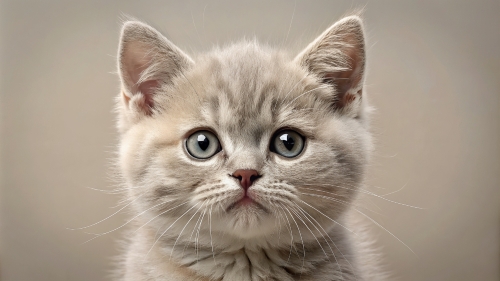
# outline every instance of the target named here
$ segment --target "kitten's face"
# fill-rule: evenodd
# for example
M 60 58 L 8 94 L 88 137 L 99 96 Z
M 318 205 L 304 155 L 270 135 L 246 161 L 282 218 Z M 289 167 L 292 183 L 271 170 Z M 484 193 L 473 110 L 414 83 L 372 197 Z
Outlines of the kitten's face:
M 131 189 L 130 195 L 138 209 L 160 227 L 164 222 L 175 223 L 179 218 L 181 227 L 197 214 L 210 214 L 212 231 L 222 232 L 241 238 L 252 238 L 275 233 L 287 223 L 282 218 L 296 216 L 310 218 L 314 220 L 337 219 L 349 205 L 361 180 L 369 141 L 363 121 L 360 91 L 347 98 L 349 104 L 339 106 L 342 85 L 327 82 L 317 73 L 310 73 L 303 63 L 315 59 L 309 52 L 293 60 L 278 52 L 259 47 L 256 43 L 246 42 L 198 58 L 196 62 L 175 60 L 180 66 L 179 74 L 171 75 L 167 82 L 153 79 L 154 88 L 139 85 L 141 99 L 125 94 L 124 100 L 127 107 L 139 111 L 122 120 L 123 136 L 120 154 L 123 173 Z

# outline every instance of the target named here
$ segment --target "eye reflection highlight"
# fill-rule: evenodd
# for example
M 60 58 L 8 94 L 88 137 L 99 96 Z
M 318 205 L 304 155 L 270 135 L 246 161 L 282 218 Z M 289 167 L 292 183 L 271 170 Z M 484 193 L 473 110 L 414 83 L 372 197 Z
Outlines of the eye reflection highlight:
M 304 147 L 304 137 L 298 133 L 292 130 L 284 130 L 276 133 L 273 137 L 271 144 L 271 151 L 288 158 L 292 158 L 298 156 L 302 151 Z

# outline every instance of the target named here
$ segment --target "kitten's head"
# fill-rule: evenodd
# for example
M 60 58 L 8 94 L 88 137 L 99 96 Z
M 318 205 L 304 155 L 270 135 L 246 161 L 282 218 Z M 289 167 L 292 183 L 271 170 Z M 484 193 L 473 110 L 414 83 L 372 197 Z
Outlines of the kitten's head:
M 158 227 L 168 222 L 182 226 L 197 213 L 211 214 L 211 229 L 244 239 L 275 233 L 285 221 L 276 219 L 307 214 L 317 220 L 336 219 L 348 208 L 361 181 L 370 141 L 366 126 L 366 110 L 363 88 L 365 52 L 362 22 L 357 16 L 342 19 L 328 29 L 294 59 L 282 52 L 260 46 L 254 41 L 245 41 L 192 59 L 154 29 L 140 22 L 126 22 L 122 31 L 118 62 L 122 88 L 119 98 L 119 128 L 121 132 L 120 165 L 126 182 L 130 190 L 129 195 L 142 216 Z

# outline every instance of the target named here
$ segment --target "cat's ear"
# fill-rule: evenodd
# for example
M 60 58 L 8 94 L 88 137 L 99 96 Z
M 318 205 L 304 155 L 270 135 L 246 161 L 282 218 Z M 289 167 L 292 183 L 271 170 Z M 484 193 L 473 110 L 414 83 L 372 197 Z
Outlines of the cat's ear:
M 194 63 L 192 59 L 173 44 L 160 33 L 149 25 L 138 21 L 126 21 L 122 27 L 121 36 L 118 54 L 118 68 L 122 86 L 121 97 L 125 106 L 125 110 L 132 111 L 136 116 L 153 114 L 155 108 L 154 97 L 164 85 L 171 83 L 172 79 L 178 75 L 184 70 L 190 68 Z
M 347 110 L 356 108 L 361 103 L 361 99 L 363 88 L 365 65 L 365 48 L 363 27 L 362 20 L 357 16 L 349 16 L 339 21 L 329 28 L 315 40 L 295 58 L 295 62 L 298 63 L 308 71 L 314 74 L 323 82 L 334 86 L 335 90 L 333 101 L 333 105 L 335 109 Z

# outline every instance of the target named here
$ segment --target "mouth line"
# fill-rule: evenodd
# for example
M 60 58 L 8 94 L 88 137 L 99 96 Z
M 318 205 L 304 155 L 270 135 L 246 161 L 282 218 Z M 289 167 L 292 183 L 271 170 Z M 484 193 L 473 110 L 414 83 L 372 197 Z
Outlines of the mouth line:
M 253 208 L 261 209 L 267 213 L 268 212 L 266 208 L 256 201 L 248 196 L 244 195 L 246 196 L 244 196 L 229 206 L 226 211 L 230 211 L 237 208 L 250 208 L 255 207 Z

